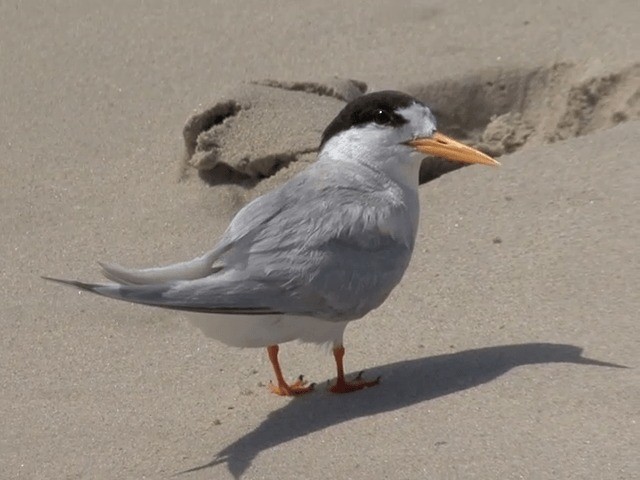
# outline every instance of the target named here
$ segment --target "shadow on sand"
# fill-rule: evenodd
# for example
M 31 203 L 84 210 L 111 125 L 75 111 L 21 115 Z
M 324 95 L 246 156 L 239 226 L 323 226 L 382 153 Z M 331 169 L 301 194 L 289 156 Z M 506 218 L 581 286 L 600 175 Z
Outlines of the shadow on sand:
M 525 365 L 551 363 L 563 363 L 622 368 L 623 366 L 582 357 L 582 348 L 570 345 L 542 343 L 531 343 L 515 345 L 497 346 L 398 362 L 377 367 L 369 371 L 370 375 L 382 375 L 381 386 L 347 395 L 333 395 L 323 392 L 297 398 L 272 413 L 257 427 L 216 454 L 211 462 L 185 470 L 181 474 L 197 471 L 225 463 L 233 476 L 238 479 L 250 467 L 252 462 L 261 452 L 292 440 L 350 420 L 396 410 L 487 383 L 514 368 Z

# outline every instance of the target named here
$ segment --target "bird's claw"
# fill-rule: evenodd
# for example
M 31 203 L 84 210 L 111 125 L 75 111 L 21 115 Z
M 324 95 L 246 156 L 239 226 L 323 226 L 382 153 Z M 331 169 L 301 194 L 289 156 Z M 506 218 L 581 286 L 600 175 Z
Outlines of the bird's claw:
M 364 380 L 363 377 L 364 371 L 361 371 L 355 376 L 353 380 L 347 381 L 343 378 L 338 378 L 335 385 L 329 387 L 329 391 L 333 393 L 348 393 L 371 387 L 377 385 L 381 381 L 381 376 L 379 376 L 373 380 Z
M 313 391 L 315 387 L 315 383 L 308 384 L 303 375 L 300 375 L 296 381 L 289 385 L 285 383 L 276 385 L 271 382 L 269 384 L 269 388 L 271 392 L 281 396 L 296 396 L 304 394 Z

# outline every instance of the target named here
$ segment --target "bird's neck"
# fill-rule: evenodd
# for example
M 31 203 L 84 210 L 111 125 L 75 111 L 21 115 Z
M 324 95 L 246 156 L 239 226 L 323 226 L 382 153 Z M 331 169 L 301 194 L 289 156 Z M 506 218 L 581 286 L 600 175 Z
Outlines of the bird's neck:
M 421 159 L 417 157 L 413 158 L 408 156 L 398 148 L 397 152 L 387 149 L 384 157 L 380 152 L 354 147 L 345 142 L 340 148 L 333 148 L 331 152 L 324 151 L 320 153 L 318 161 L 325 162 L 339 170 L 341 165 L 347 168 L 354 167 L 365 175 L 377 177 L 380 182 L 385 183 L 389 181 L 399 185 L 402 189 L 417 192 L 419 185 L 419 171 L 421 163 Z
M 421 162 L 421 160 L 415 159 L 391 159 L 379 166 L 380 170 L 386 175 L 405 189 L 417 192 L 419 185 L 419 173 Z

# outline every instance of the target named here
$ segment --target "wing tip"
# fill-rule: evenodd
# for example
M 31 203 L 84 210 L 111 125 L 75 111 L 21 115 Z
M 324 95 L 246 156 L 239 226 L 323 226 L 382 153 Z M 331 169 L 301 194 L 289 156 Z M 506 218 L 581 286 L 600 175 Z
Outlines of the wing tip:
M 61 279 L 53 277 L 45 276 L 41 276 L 42 279 L 64 285 L 75 287 L 85 291 L 96 292 L 96 288 L 100 285 L 81 282 L 81 281 Z

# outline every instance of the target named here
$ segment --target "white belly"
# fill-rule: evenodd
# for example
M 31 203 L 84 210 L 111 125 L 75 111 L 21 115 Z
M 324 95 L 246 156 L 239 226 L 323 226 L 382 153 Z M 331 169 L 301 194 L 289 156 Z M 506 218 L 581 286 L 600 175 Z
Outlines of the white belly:
M 279 315 L 226 315 L 195 313 L 189 313 L 188 318 L 191 323 L 196 326 L 208 337 L 213 338 L 231 346 L 256 348 L 283 343 L 295 340 L 317 344 L 332 343 L 336 345 L 342 344 L 343 333 L 348 322 L 337 322 L 318 319 L 311 317 Z

